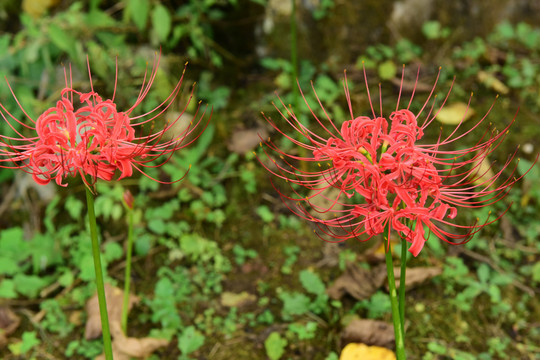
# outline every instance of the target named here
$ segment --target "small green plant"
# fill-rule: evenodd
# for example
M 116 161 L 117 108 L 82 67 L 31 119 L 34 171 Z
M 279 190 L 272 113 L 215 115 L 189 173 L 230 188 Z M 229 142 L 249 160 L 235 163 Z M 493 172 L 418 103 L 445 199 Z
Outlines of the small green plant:
M 197 350 L 204 344 L 205 340 L 205 336 L 196 330 L 194 326 L 189 326 L 183 330 L 181 334 L 178 338 L 178 347 L 182 353 L 178 360 L 190 359 L 189 355 Z
M 292 273 L 292 266 L 296 263 L 300 249 L 298 246 L 292 245 L 290 246 L 286 246 L 283 251 L 286 257 L 285 261 L 281 268 L 281 272 L 284 274 L 288 275 Z
M 237 265 L 243 265 L 249 259 L 253 259 L 257 257 L 258 256 L 257 252 L 253 249 L 246 249 L 240 245 L 239 244 L 235 244 L 232 250 L 233 252 L 234 258 Z
M 285 352 L 285 349 L 289 342 L 284 338 L 282 338 L 280 334 L 276 332 L 272 332 L 264 342 L 266 353 L 270 360 L 277 360 L 281 359 Z

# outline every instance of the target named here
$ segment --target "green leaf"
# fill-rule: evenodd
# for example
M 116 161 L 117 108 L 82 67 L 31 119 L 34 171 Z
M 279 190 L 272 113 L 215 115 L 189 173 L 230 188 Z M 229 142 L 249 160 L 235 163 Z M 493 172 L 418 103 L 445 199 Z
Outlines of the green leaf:
M 490 270 L 488 265 L 483 263 L 478 268 L 477 273 L 479 281 L 484 284 L 488 283 L 488 281 L 490 277 Z
M 37 276 L 31 275 L 18 274 L 13 278 L 15 285 L 15 290 L 19 293 L 30 298 L 35 298 L 39 294 L 40 290 L 48 284 L 45 278 Z
M 30 255 L 29 248 L 29 243 L 24 240 L 23 236 L 23 232 L 21 228 L 17 227 L 13 227 L 0 232 L 0 252 L 3 256 L 8 257 L 17 262 L 21 261 L 25 259 Z
M 122 246 L 115 242 L 107 242 L 105 245 L 104 258 L 107 262 L 111 262 L 117 260 L 121 258 L 123 254 L 123 250 Z
M 326 356 L 325 360 L 339 360 L 339 359 L 338 355 L 334 352 L 330 352 L 332 353 L 329 353 L 327 357 Z
M 382 80 L 389 80 L 395 78 L 397 72 L 397 68 L 395 64 L 392 60 L 387 60 L 379 65 L 378 70 L 379 75 Z
M 10 299 L 17 298 L 17 295 L 15 291 L 15 284 L 13 280 L 9 279 L 4 279 L 0 280 L 0 298 Z
M 9 275 L 11 276 L 15 274 L 20 270 L 17 262 L 10 257 L 4 257 L 0 256 L 0 275 Z
M 157 35 L 160 41 L 165 42 L 171 30 L 171 25 L 172 23 L 170 14 L 167 8 L 160 4 L 155 7 L 152 13 L 152 22 L 153 28 Z
M 60 49 L 64 51 L 69 55 L 72 60 L 77 60 L 77 43 L 75 39 L 70 32 L 65 30 L 61 28 L 57 25 L 53 23 L 49 26 L 48 31 L 48 35 L 52 43 Z
M 269 208 L 265 205 L 260 205 L 262 206 L 257 207 L 256 212 L 261 218 L 265 223 L 269 223 L 273 221 L 275 217 L 275 216 Z
M 128 5 L 130 14 L 133 21 L 139 30 L 142 31 L 145 29 L 147 20 L 149 13 L 150 8 L 150 4 L 149 0 L 130 0 Z
M 203 345 L 205 340 L 205 336 L 196 330 L 194 326 L 189 326 L 183 331 L 181 335 L 178 339 L 178 347 L 181 351 L 183 355 L 187 355 L 197 350 Z
M 272 332 L 265 341 L 264 343 L 267 356 L 272 360 L 278 360 L 282 357 L 285 352 L 285 348 L 288 344 L 287 340 L 281 337 L 279 333 L 275 332 Z
M 66 200 L 65 204 L 65 208 L 69 214 L 74 220 L 81 219 L 82 213 L 82 211 L 84 207 L 84 205 L 82 201 L 72 196 L 69 196 Z
M 306 295 L 296 292 L 291 293 L 287 292 L 283 292 L 278 295 L 283 302 L 282 314 L 284 318 L 288 318 L 294 315 L 302 315 L 308 312 L 309 310 L 310 299 Z
M 318 295 L 325 294 L 326 290 L 325 286 L 318 275 L 310 270 L 307 269 L 300 272 L 299 277 L 303 287 L 307 291 L 312 294 Z

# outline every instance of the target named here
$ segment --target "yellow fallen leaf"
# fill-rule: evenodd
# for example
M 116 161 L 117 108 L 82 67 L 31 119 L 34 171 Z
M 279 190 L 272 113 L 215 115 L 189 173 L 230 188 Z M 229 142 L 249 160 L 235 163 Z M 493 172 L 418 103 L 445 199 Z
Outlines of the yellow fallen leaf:
M 462 121 L 464 122 L 469 119 L 474 115 L 474 111 L 472 108 L 468 107 L 466 103 L 461 102 L 451 104 L 444 107 L 437 113 L 436 119 L 440 122 L 444 124 L 451 125 L 457 125 Z
M 382 347 L 374 346 L 368 346 L 364 344 L 354 343 L 349 343 L 342 351 L 340 356 L 340 360 L 395 360 L 396 358 L 395 354 L 390 350 Z
M 506 94 L 509 92 L 509 88 L 502 82 L 496 77 L 492 74 L 486 72 L 482 70 L 480 70 L 477 75 L 478 80 L 487 87 L 488 87 L 496 91 L 501 94 Z
M 475 166 L 475 170 L 471 174 L 471 176 L 475 185 L 485 185 L 489 183 L 495 177 L 495 173 L 492 169 L 492 162 L 486 157 L 481 160 L 481 163 L 476 162 L 474 166 Z
M 25 13 L 27 13 L 34 18 L 38 18 L 44 14 L 47 10 L 53 7 L 59 3 L 59 0 L 22 0 L 22 8 Z

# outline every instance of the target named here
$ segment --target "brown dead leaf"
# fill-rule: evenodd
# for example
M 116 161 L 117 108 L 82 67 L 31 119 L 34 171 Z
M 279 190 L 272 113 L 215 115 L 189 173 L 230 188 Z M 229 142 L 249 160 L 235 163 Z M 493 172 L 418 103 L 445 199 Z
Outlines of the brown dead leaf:
M 259 127 L 261 128 L 247 129 L 242 129 L 234 131 L 227 145 L 228 150 L 240 154 L 244 154 L 252 150 L 258 146 L 262 139 L 266 139 L 268 137 L 268 133 L 266 129 Z
M 350 322 L 342 332 L 341 337 L 344 343 L 348 343 L 353 342 L 386 347 L 389 348 L 393 348 L 395 338 L 393 325 L 382 321 L 363 319 L 355 319 Z
M 17 329 L 20 324 L 20 317 L 15 314 L 9 307 L 2 306 L 0 309 L 0 349 L 4 347 L 7 343 L 7 337 L 11 334 Z
M 442 269 L 438 267 L 416 267 L 412 268 L 407 268 L 405 282 L 406 280 L 406 290 L 416 287 L 421 284 L 432 278 L 441 274 L 442 273 Z M 401 269 L 398 267 L 394 267 L 394 275 L 396 282 L 396 287 L 400 287 L 400 278 Z
M 395 354 L 390 350 L 386 348 L 382 347 L 374 346 L 368 346 L 364 344 L 353 343 L 349 343 L 342 351 L 340 356 L 340 360 L 395 360 L 396 358 Z
M 226 291 L 222 293 L 221 298 L 221 305 L 227 307 L 235 307 L 240 308 L 252 304 L 257 300 L 256 296 L 245 291 L 239 293 L 235 293 Z
M 113 358 L 116 360 L 129 360 L 132 358 L 145 358 L 151 355 L 157 349 L 168 345 L 169 341 L 164 339 L 159 339 L 147 337 L 141 338 L 126 337 L 120 327 L 120 323 L 111 324 L 111 334 L 113 337 L 112 346 Z M 101 354 L 94 360 L 105 360 L 105 355 Z
M 105 284 L 105 291 L 108 315 L 110 327 L 112 328 L 114 324 L 120 325 L 121 321 L 121 315 L 123 303 L 123 290 L 120 289 L 109 284 Z M 100 336 L 102 331 L 101 324 L 101 320 L 99 308 L 97 293 L 87 301 L 86 308 L 88 316 L 85 331 L 85 339 L 87 340 L 94 339 Z M 128 311 L 140 300 L 137 296 L 130 294 Z
M 348 264 L 343 274 L 328 288 L 327 292 L 332 299 L 340 299 L 343 295 L 348 294 L 359 300 L 366 299 L 376 292 L 384 283 L 386 275 L 385 265 L 380 265 L 368 270 L 360 267 L 354 264 Z

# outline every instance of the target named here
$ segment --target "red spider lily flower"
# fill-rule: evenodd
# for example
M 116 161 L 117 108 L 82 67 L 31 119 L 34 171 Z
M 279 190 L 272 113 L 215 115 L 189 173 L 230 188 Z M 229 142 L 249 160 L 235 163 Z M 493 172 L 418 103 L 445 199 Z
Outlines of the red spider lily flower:
M 104 100 L 93 88 L 89 60 L 88 71 L 90 82 L 90 92 L 81 92 L 73 89 L 71 67 L 68 74 L 64 68 L 65 87 L 61 92 L 61 98 L 54 106 L 46 110 L 35 121 L 30 117 L 19 102 L 9 83 L 8 85 L 15 100 L 32 124 L 28 125 L 14 116 L 0 103 L 0 114 L 10 127 L 19 137 L 10 137 L 0 134 L 0 167 L 21 169 L 32 175 L 37 184 L 47 184 L 54 179 L 58 185 L 67 186 L 63 181 L 67 177 L 79 174 L 87 186 L 95 182 L 98 178 L 109 181 L 113 179 L 118 169 L 120 175 L 118 179 L 132 176 L 134 169 L 149 177 L 144 171 L 144 167 L 157 167 L 167 162 L 175 151 L 188 145 L 197 139 L 209 123 L 204 124 L 202 129 L 196 136 L 191 136 L 200 126 L 206 110 L 199 116 L 200 103 L 192 123 L 179 134 L 163 142 L 164 135 L 179 121 L 193 96 L 193 90 L 183 111 L 174 121 L 168 121 L 160 131 L 153 132 L 155 120 L 166 112 L 180 92 L 185 70 L 169 97 L 154 109 L 141 115 L 132 115 L 137 107 L 142 103 L 149 92 L 157 74 L 160 56 L 156 55 L 151 71 L 146 70 L 139 94 L 133 105 L 125 111 L 119 111 L 114 101 L 117 88 L 118 68 L 116 72 L 113 98 Z M 25 131 L 18 131 L 12 122 L 18 123 L 36 134 L 32 137 L 24 137 Z M 162 162 L 156 165 L 153 161 L 163 156 Z M 145 126 L 151 131 L 149 135 L 144 130 Z
M 265 148 L 265 153 L 272 162 L 263 166 L 277 177 L 309 190 L 310 196 L 300 195 L 292 185 L 296 198 L 279 193 L 286 200 L 293 200 L 297 206 L 290 208 L 294 213 L 316 224 L 322 232 L 331 237 L 332 242 L 355 238 L 365 241 L 386 231 L 394 230 L 411 245 L 408 250 L 417 257 L 426 242 L 425 227 L 442 240 L 452 244 L 463 244 L 483 227 L 497 220 L 476 221 L 473 225 L 462 225 L 453 222 L 460 207 L 477 208 L 488 206 L 505 197 L 510 189 L 522 177 L 514 178 L 515 168 L 506 170 L 516 154 L 517 149 L 491 178 L 485 178 L 492 171 L 493 163 L 488 170 L 480 167 L 481 163 L 496 149 L 506 136 L 515 118 L 501 131 L 491 129 L 491 123 L 483 133 L 478 131 L 496 102 L 472 128 L 461 130 L 466 114 L 449 136 L 439 135 L 437 142 L 428 145 L 422 142 L 424 131 L 433 121 L 448 99 L 453 83 L 440 106 L 435 106 L 435 92 L 440 70 L 426 102 L 416 114 L 410 108 L 419 80 L 419 70 L 409 103 L 406 107 L 400 107 L 404 77 L 403 69 L 397 105 L 388 118 L 383 116 L 381 98 L 379 115 L 375 112 L 364 68 L 365 85 L 371 108 L 371 116 L 354 116 L 346 74 L 343 83 L 351 120 L 343 121 L 340 127 L 327 114 L 312 84 L 313 92 L 326 118 L 322 119 L 317 116 L 302 93 L 304 101 L 320 129 L 315 131 L 306 127 L 280 99 L 284 111 L 274 104 L 279 113 L 298 134 L 289 136 L 273 121 L 262 113 L 274 129 L 293 143 L 303 148 L 303 152 L 292 154 L 282 151 L 269 139 L 263 143 L 282 159 L 277 162 Z M 455 146 L 467 136 L 476 136 L 476 144 L 466 149 Z M 297 166 L 298 162 L 314 163 L 318 170 L 308 171 L 305 166 Z M 336 188 L 337 195 L 329 197 L 329 188 Z M 320 205 L 322 201 L 311 201 L 316 197 L 322 198 L 327 205 Z M 502 175 L 508 171 L 507 177 Z

